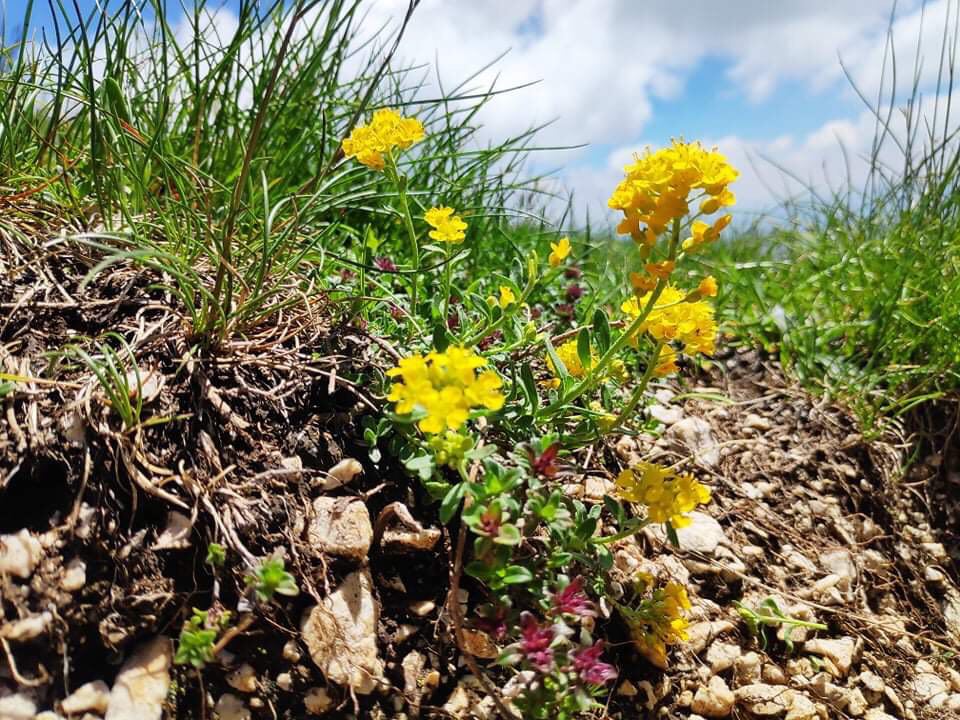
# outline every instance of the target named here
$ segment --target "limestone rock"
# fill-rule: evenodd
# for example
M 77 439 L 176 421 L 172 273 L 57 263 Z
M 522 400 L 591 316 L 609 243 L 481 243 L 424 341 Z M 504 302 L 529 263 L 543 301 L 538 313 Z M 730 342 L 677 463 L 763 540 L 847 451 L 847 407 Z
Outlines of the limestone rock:
M 332 467 L 328 472 L 322 483 L 322 488 L 327 491 L 335 489 L 343 485 L 350 483 L 358 474 L 362 473 L 363 468 L 360 462 L 353 458 L 345 458 Z
M 309 539 L 321 552 L 353 559 L 358 561 L 366 558 L 372 541 L 373 531 L 368 510 L 361 500 L 346 498 L 319 497 L 313 502 L 314 516 L 308 532 Z
M 677 442 L 685 447 L 693 455 L 695 462 L 708 467 L 714 467 L 719 463 L 720 457 L 719 449 L 712 433 L 711 426 L 704 419 L 697 417 L 686 417 L 673 424 L 667 431 L 664 437 Z
M 718 621 L 704 621 L 695 623 L 688 628 L 688 638 L 686 646 L 692 653 L 698 654 L 704 650 L 710 642 L 723 633 L 733 631 L 735 626 L 730 622 L 723 619 Z
M 331 682 L 350 686 L 356 693 L 369 694 L 383 679 L 383 665 L 378 655 L 377 640 L 377 627 L 379 616 L 379 605 L 372 593 L 373 581 L 368 569 L 364 568 L 349 575 L 337 589 L 305 614 L 301 627 L 303 638 L 314 662 Z
M 708 718 L 723 718 L 729 716 L 735 703 L 735 696 L 721 677 L 714 675 L 707 686 L 701 686 L 694 696 L 691 708 L 693 712 Z
M 61 710 L 68 715 L 77 714 L 88 711 L 101 715 L 107 711 L 110 699 L 110 689 L 105 682 L 98 680 L 81 686 L 62 701 Z
M 257 687 L 257 674 L 253 667 L 248 663 L 244 663 L 236 670 L 228 674 L 226 680 L 229 685 L 240 692 L 247 693 L 252 693 L 256 691 Z
M 214 712 L 218 720 L 251 720 L 252 715 L 250 710 L 246 706 L 242 699 L 237 696 L 230 693 L 224 693 L 217 701 L 214 708 Z
M 54 616 L 49 612 L 44 612 L 39 614 L 30 615 L 19 620 L 10 622 L 0 626 L 0 636 L 10 641 L 21 642 L 27 641 L 37 637 L 43 633 L 48 625 L 52 622 Z
M 827 639 L 815 638 L 804 642 L 804 651 L 827 658 L 832 661 L 841 678 L 846 676 L 857 657 L 862 643 L 851 637 L 845 637 L 838 639 Z
M 945 681 L 937 675 L 931 672 L 919 672 L 912 681 L 912 688 L 918 699 L 922 702 L 929 704 L 934 704 L 935 700 L 941 695 L 945 701 L 948 691 L 948 687 Z
M 23 694 L 17 693 L 9 695 L 0 698 L 0 717 L 4 720 L 33 720 L 36 712 L 36 706 L 33 700 Z
M 849 591 L 857 579 L 857 568 L 852 555 L 848 550 L 840 549 L 820 554 L 819 558 L 820 564 L 828 573 L 840 577 L 837 585 L 840 590 L 845 593 Z
M 760 683 L 754 683 L 737 688 L 735 692 L 736 701 L 744 706 L 753 715 L 764 717 L 774 717 L 785 714 L 793 704 L 795 692 L 782 686 L 773 686 Z
M 15 534 L 0 535 L 0 575 L 4 574 L 11 575 L 24 579 L 30 576 L 44 554 L 40 541 L 25 529 Z
M 304 705 L 308 713 L 314 715 L 321 715 L 327 712 L 333 707 L 334 703 L 333 699 L 325 688 L 313 687 L 309 689 L 304 697 Z
M 86 583 L 86 563 L 82 560 L 78 558 L 73 558 L 65 567 L 64 573 L 61 579 L 61 588 L 68 592 L 74 592 L 83 588 Z
M 735 643 L 728 643 L 720 641 L 715 641 L 709 648 L 706 655 L 706 659 L 710 666 L 711 671 L 716 675 L 733 666 L 737 658 L 741 656 L 742 652 L 740 646 Z
M 787 712 L 785 720 L 814 720 L 819 717 L 818 709 L 815 703 L 806 695 L 800 692 L 794 692 L 791 704 Z
M 699 511 L 692 511 L 688 516 L 691 522 L 688 526 L 676 530 L 680 549 L 702 553 L 706 555 L 713 555 L 719 544 L 727 542 L 723 528 L 714 518 L 707 514 Z M 666 533 L 661 524 L 647 528 L 649 532 L 662 542 L 667 542 Z
M 111 693 L 105 720 L 160 720 L 162 713 L 162 707 L 170 685 L 170 669 L 173 657 L 173 641 L 165 636 L 159 636 L 141 645 L 123 665 L 116 678 Z

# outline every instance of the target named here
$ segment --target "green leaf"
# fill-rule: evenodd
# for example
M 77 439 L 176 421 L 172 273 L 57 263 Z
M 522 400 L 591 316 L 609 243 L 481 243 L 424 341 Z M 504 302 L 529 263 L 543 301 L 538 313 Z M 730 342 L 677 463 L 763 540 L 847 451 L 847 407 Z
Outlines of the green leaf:
M 593 337 L 597 346 L 598 351 L 603 354 L 609 349 L 611 342 L 610 328 L 607 316 L 602 308 L 598 308 L 594 314 L 593 319 Z
M 527 402 L 531 409 L 531 413 L 535 414 L 539 406 L 539 395 L 537 391 L 536 384 L 532 371 L 528 363 L 525 363 L 521 366 L 520 373 L 521 386 L 524 392 Z
M 589 329 L 582 328 L 577 337 L 577 353 L 581 364 L 584 369 L 589 369 L 592 364 L 590 337 Z
M 439 514 L 441 522 L 445 524 L 449 523 L 456 513 L 467 488 L 464 483 L 459 483 L 451 488 L 444 497 L 441 503 Z
M 554 368 L 555 374 L 562 380 L 568 377 L 569 373 L 566 367 L 557 354 L 555 349 L 549 337 L 545 337 L 545 347 L 549 358 Z
M 679 540 L 675 529 L 670 522 L 665 523 L 666 532 L 667 536 L 672 546 L 679 549 L 680 545 Z
M 522 538 L 521 534 L 518 528 L 512 524 L 506 523 L 500 527 L 498 535 L 493 541 L 498 544 L 513 546 L 521 544 Z
M 424 482 L 432 477 L 434 469 L 434 461 L 431 455 L 419 455 L 408 459 L 403 465 L 411 472 L 417 473 Z
M 534 579 L 531 571 L 523 566 L 512 565 L 505 568 L 501 576 L 502 582 L 507 585 L 512 585 L 529 583 Z

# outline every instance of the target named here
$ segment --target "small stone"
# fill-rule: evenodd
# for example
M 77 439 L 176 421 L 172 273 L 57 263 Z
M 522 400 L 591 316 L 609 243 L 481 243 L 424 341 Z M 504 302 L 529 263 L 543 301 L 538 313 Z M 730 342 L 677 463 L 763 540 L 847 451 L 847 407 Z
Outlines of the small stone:
M 953 712 L 960 713 L 960 693 L 952 693 L 948 698 L 946 702 L 946 707 Z
M 784 685 L 788 684 L 788 679 L 785 672 L 778 665 L 771 663 L 767 663 L 763 665 L 761 676 L 762 682 L 772 685 Z
M 257 681 L 257 675 L 255 670 L 249 663 L 244 663 L 236 670 L 228 674 L 225 681 L 232 687 L 237 690 L 244 693 L 252 693 L 256 691 L 258 686 Z
M 807 696 L 800 692 L 795 692 L 793 696 L 791 704 L 787 712 L 785 720 L 816 720 L 820 714 L 817 705 Z
M 491 660 L 497 658 L 500 653 L 500 649 L 492 639 L 486 632 L 465 628 L 462 630 L 464 650 L 471 655 L 478 658 Z
M 301 654 L 298 643 L 294 640 L 289 640 L 283 645 L 282 654 L 283 658 L 289 662 L 296 663 L 301 659 Z
M 165 527 L 151 548 L 155 550 L 185 549 L 190 547 L 190 537 L 193 526 L 192 520 L 187 516 L 177 511 L 169 511 Z
M 750 652 L 743 655 L 737 659 L 734 665 L 735 675 L 738 684 L 744 685 L 754 683 L 760 680 L 761 676 L 761 657 L 755 652 Z
M 729 716 L 735 703 L 735 696 L 721 677 L 714 675 L 706 687 L 701 686 L 694 696 L 691 708 L 694 712 L 708 718 L 723 718 Z
M 214 708 L 214 712 L 218 720 L 251 720 L 252 715 L 241 698 L 230 693 L 224 693 L 217 701 Z
M 846 691 L 845 703 L 846 701 L 846 712 L 853 717 L 859 717 L 863 716 L 869 706 L 869 704 L 859 688 Z
M 160 720 L 164 703 L 170 684 L 170 668 L 173 657 L 173 641 L 165 636 L 159 636 L 139 646 L 130 658 L 124 663 L 116 677 L 111 693 L 105 720 Z
M 110 699 L 110 688 L 105 682 L 98 680 L 81 686 L 62 701 L 61 710 L 68 715 L 77 714 L 87 711 L 91 711 L 100 715 L 106 713 Z
M 364 568 L 349 575 L 337 589 L 305 614 L 301 627 L 302 635 L 314 662 L 331 682 L 350 686 L 356 693 L 369 694 L 383 681 L 383 664 L 378 655 L 377 638 L 377 627 L 379 619 L 379 605 L 372 593 L 373 581 L 368 568 Z
M 895 716 L 890 715 L 880 708 L 871 708 L 866 711 L 865 717 L 864 715 L 865 720 L 898 720 Z
M 743 704 L 748 711 L 756 716 L 771 717 L 778 716 L 787 712 L 794 702 L 794 691 L 788 688 L 755 683 L 742 686 L 736 689 L 735 696 L 738 703 Z
M 394 636 L 394 641 L 401 644 L 418 632 L 419 628 L 417 626 L 405 623 L 399 625 L 397 631 Z
M 698 654 L 706 648 L 710 642 L 723 633 L 733 631 L 735 626 L 730 622 L 725 620 L 719 621 L 704 621 L 695 623 L 688 628 L 688 638 L 686 646 L 693 654 Z
M 304 697 L 304 704 L 308 713 L 314 715 L 321 715 L 327 712 L 333 707 L 334 703 L 333 699 L 325 688 L 317 687 L 313 687 L 309 689 Z
M 866 670 L 861 672 L 858 678 L 859 682 L 871 692 L 882 693 L 886 686 L 884 680 L 879 676 L 870 670 Z
M 714 467 L 719 463 L 720 457 L 719 449 L 713 436 L 711 426 L 704 419 L 697 417 L 686 417 L 673 424 L 664 435 L 665 438 L 678 442 L 686 447 L 692 453 L 694 461 L 708 468 Z
M 584 497 L 589 500 L 596 502 L 602 502 L 604 497 L 613 491 L 613 483 L 604 478 L 595 476 L 587 476 L 584 481 Z
M 78 558 L 74 558 L 65 566 L 65 570 L 61 580 L 61 588 L 68 592 L 74 592 L 83 588 L 86 583 L 86 563 Z
M 763 547 L 753 545 L 744 545 L 741 549 L 741 553 L 744 557 L 756 559 L 764 557 L 766 553 Z
M 293 685 L 292 675 L 287 672 L 279 673 L 276 678 L 276 684 L 282 691 L 288 692 L 292 689 Z
M 740 646 L 734 643 L 728 643 L 720 641 L 715 641 L 709 648 L 706 655 L 706 660 L 709 664 L 711 670 L 714 674 L 718 674 L 733 666 L 735 661 L 742 653 Z
M 436 608 L 436 603 L 429 600 L 413 601 L 408 607 L 411 613 L 419 617 L 425 617 L 431 614 Z
M 62 716 L 52 711 L 45 711 L 38 713 L 34 716 L 33 720 L 64 720 Z
M 30 533 L 24 529 L 15 534 L 0 535 L 0 575 L 6 574 L 25 579 L 29 577 L 43 556 L 42 544 Z M 15 695 L 10 697 L 20 697 Z
M 351 482 L 358 474 L 362 473 L 363 469 L 362 464 L 354 458 L 345 458 L 332 467 L 328 472 L 322 483 L 322 489 L 326 491 L 335 489 Z
M 308 529 L 309 541 L 322 552 L 359 561 L 366 558 L 372 541 L 373 531 L 367 506 L 359 499 L 320 497 L 313 501 L 314 517 Z
M 945 681 L 935 674 L 931 672 L 921 672 L 915 676 L 911 684 L 914 692 L 920 701 L 928 704 L 935 698 L 941 695 L 948 693 L 948 687 Z
M 837 586 L 844 593 L 849 592 L 857 579 L 857 568 L 852 555 L 848 550 L 840 549 L 822 553 L 819 557 L 820 565 L 830 574 L 838 576 Z
M 23 694 L 17 693 L 10 695 L 0 697 L 0 719 L 5 720 L 33 720 L 36 712 L 36 706 L 33 700 Z
M 858 642 L 851 637 L 845 637 L 838 639 L 827 639 L 815 638 L 804 642 L 804 651 L 830 659 L 834 664 L 838 673 L 837 677 L 843 677 L 847 675 L 859 652 L 862 641 Z
M 637 688 L 630 680 L 624 680 L 618 687 L 617 694 L 624 697 L 634 697 L 639 693 Z
M 649 407 L 649 415 L 666 426 L 671 426 L 683 419 L 684 415 L 683 409 L 677 406 L 666 406 L 659 404 L 654 404 Z
M 748 413 L 743 420 L 743 427 L 763 431 L 770 430 L 772 426 L 770 420 L 755 413 Z
M 48 625 L 52 622 L 53 617 L 50 612 L 45 612 L 28 616 L 19 620 L 10 622 L 0 626 L 0 637 L 4 638 L 11 641 L 20 642 L 28 641 L 37 637 L 43 633 Z
M 690 524 L 676 530 L 677 537 L 680 549 L 712 555 L 719 545 L 726 542 L 726 537 L 722 526 L 711 516 L 702 512 L 694 511 L 688 514 Z M 648 527 L 648 531 L 662 542 L 667 543 L 666 532 L 661 525 Z
M 436 528 L 423 528 L 417 531 L 396 529 L 388 529 L 383 534 L 382 540 L 383 544 L 392 550 L 403 550 L 426 551 L 433 549 L 442 536 L 442 532 Z

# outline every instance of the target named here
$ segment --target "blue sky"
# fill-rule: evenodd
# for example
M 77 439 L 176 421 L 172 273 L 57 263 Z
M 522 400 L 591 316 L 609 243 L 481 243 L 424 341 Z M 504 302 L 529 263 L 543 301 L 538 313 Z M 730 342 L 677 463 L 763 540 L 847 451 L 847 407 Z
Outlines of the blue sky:
M 499 97 L 482 111 L 486 139 L 495 140 L 542 122 L 555 121 L 539 137 L 544 146 L 590 145 L 586 149 L 538 155 L 540 168 L 560 168 L 554 182 L 571 190 L 596 218 L 631 152 L 680 136 L 718 145 L 744 172 L 736 190 L 746 211 L 766 209 L 775 201 L 769 186 L 784 194 L 800 190 L 764 160 L 768 159 L 815 186 L 826 188 L 844 172 L 840 142 L 854 159 L 868 152 L 873 131 L 870 113 L 853 93 L 839 61 L 871 97 L 878 89 L 891 5 L 884 0 L 742 0 L 724 5 L 722 13 L 713 1 L 632 0 L 423 0 L 399 53 L 403 60 L 438 64 L 439 72 L 448 87 L 508 49 L 504 59 L 477 80 L 478 88 L 496 80 L 501 88 L 539 80 L 534 87 Z M 946 0 L 900 0 L 893 30 L 898 56 L 912 60 L 918 43 L 925 58 L 922 84 L 929 94 L 949 7 Z M 396 21 L 407 0 L 367 0 L 370 28 Z M 18 28 L 26 5 L 24 0 L 7 0 L 4 17 L 8 41 Z M 34 8 L 34 28 L 49 26 L 49 11 L 44 0 Z M 182 13 L 179 2 L 170 6 L 171 23 Z M 78 0 L 84 13 L 95 7 L 91 0 Z M 230 4 L 213 3 L 212 8 L 230 8 Z

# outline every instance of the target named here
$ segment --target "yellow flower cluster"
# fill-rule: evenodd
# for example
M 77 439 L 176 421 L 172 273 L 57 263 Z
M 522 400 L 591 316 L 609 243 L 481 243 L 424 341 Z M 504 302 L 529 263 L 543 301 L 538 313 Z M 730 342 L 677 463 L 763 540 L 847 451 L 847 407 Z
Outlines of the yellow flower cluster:
M 503 406 L 505 398 L 500 391 L 502 379 L 493 370 L 475 371 L 487 365 L 487 360 L 468 349 L 452 346 L 442 353 L 434 351 L 425 356 L 418 354 L 401 359 L 396 367 L 387 372 L 388 377 L 396 378 L 386 399 L 396 403 L 396 413 L 405 414 L 418 409 L 426 413 L 417 426 L 425 433 L 437 433 L 447 430 L 457 430 L 466 422 L 472 409 L 483 407 L 490 410 L 498 410 Z
M 592 365 L 599 359 L 595 350 L 591 349 L 591 363 L 586 367 L 582 364 L 577 347 L 577 340 L 573 339 L 563 343 L 555 349 L 557 355 L 567 370 L 568 374 L 577 379 L 583 378 Z M 602 379 L 609 377 L 621 382 L 627 381 L 628 375 L 625 363 L 621 359 L 616 359 L 611 362 Z M 557 370 L 549 356 L 547 356 L 546 363 L 550 371 L 556 376 L 545 383 L 549 387 L 556 389 L 561 385 Z
M 671 580 L 662 588 L 654 590 L 650 599 L 645 601 L 637 612 L 629 612 L 628 621 L 631 637 L 640 649 L 656 664 L 661 667 L 666 667 L 666 646 L 688 640 L 689 621 L 684 617 L 684 611 L 691 609 L 691 604 L 684 586 Z
M 738 173 L 716 149 L 707 150 L 699 143 L 690 143 L 674 140 L 671 146 L 655 151 L 647 149 L 645 153 L 634 155 L 634 163 L 625 167 L 625 178 L 616 187 L 608 202 L 609 207 L 623 212 L 624 217 L 617 229 L 620 234 L 630 234 L 635 240 L 649 248 L 671 223 L 689 213 L 689 196 L 692 191 L 701 191 L 694 199 L 701 199 L 700 210 L 701 214 L 711 214 L 734 203 L 735 199 L 727 186 L 738 177 Z
M 464 459 L 464 455 L 473 447 L 473 439 L 468 435 L 464 435 L 454 431 L 448 430 L 442 433 L 433 435 L 428 442 L 429 447 L 433 450 L 437 465 L 445 465 L 455 470 Z
M 468 226 L 459 215 L 454 214 L 454 209 L 447 207 L 434 207 L 425 212 L 424 220 L 435 229 L 428 232 L 431 238 L 438 241 L 457 244 L 462 243 L 465 238 L 465 232 Z
M 683 351 L 688 355 L 699 353 L 711 356 L 714 352 L 717 329 L 712 306 L 703 300 L 686 301 L 688 295 L 668 284 L 658 298 L 653 308 L 638 330 L 640 333 L 647 332 L 657 341 L 668 342 L 676 341 L 684 344 Z M 621 310 L 628 315 L 635 318 L 639 316 L 649 300 L 651 293 L 646 293 L 637 297 L 632 297 L 621 304 Z
M 375 170 L 383 170 L 385 163 L 384 155 L 396 148 L 406 149 L 425 136 L 423 125 L 415 118 L 406 118 L 387 108 L 375 111 L 370 124 L 356 127 L 342 143 L 343 151 L 347 157 L 354 157 L 362 164 Z
M 659 523 L 669 523 L 675 528 L 681 528 L 690 524 L 690 519 L 685 515 L 700 505 L 708 503 L 711 497 L 709 488 L 695 480 L 692 475 L 686 474 L 679 475 L 672 470 L 653 463 L 640 463 L 636 467 L 624 469 L 616 479 L 617 495 L 628 502 L 643 503 L 647 508 L 647 517 L 650 522 Z

